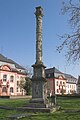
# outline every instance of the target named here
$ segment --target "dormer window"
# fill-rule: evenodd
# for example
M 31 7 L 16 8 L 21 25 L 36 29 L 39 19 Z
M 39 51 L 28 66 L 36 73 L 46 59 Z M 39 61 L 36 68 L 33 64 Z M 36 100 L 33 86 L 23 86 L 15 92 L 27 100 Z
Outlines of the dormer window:
M 50 75 L 52 74 L 48 74 L 48 77 L 52 76 Z

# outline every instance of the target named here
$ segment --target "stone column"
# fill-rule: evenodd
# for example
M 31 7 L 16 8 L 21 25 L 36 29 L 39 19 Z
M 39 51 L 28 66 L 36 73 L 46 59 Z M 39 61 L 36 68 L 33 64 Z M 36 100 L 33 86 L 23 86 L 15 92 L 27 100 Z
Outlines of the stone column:
M 42 11 L 43 11 L 42 7 L 36 7 L 36 13 L 35 11 L 36 19 L 36 64 L 38 64 L 42 63 L 42 19 L 43 15 Z
M 37 7 L 36 8 L 36 13 L 35 11 L 36 19 L 36 61 L 34 65 L 32 65 L 33 69 L 32 85 L 32 100 L 35 101 L 37 100 L 37 102 L 40 101 L 38 102 L 43 101 L 44 103 L 45 99 L 45 85 L 46 81 L 45 76 L 45 66 L 43 65 L 42 58 L 42 21 L 43 13 L 42 12 L 43 10 L 41 6 Z

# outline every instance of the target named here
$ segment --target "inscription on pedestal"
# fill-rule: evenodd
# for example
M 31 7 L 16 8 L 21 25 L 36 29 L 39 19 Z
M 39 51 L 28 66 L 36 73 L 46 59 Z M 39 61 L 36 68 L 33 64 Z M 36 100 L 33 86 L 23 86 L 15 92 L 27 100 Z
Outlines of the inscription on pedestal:
M 42 91 L 43 93 L 42 89 L 42 85 L 41 81 L 34 81 L 33 86 L 34 90 L 33 91 L 33 98 L 42 98 L 43 94 Z

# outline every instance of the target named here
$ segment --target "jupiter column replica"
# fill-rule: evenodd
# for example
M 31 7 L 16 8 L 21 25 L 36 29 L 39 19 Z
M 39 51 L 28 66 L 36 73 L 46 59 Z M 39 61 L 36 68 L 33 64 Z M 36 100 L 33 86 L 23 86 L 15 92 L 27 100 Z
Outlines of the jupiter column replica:
M 46 97 L 45 92 L 45 85 L 46 81 L 45 76 L 45 66 L 43 65 L 42 58 L 42 24 L 43 10 L 41 6 L 37 7 L 36 8 L 36 13 L 35 11 L 36 21 L 36 61 L 34 65 L 32 65 L 33 69 L 32 85 L 32 102 L 43 103 L 45 103 L 45 95 Z

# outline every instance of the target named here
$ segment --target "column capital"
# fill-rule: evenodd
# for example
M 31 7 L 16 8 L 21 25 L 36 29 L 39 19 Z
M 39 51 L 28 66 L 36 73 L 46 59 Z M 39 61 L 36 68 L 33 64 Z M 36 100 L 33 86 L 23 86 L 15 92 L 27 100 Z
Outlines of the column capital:
M 43 18 L 43 9 L 40 5 L 39 7 L 36 7 L 36 13 L 35 11 L 36 18 L 38 16 L 42 16 Z

